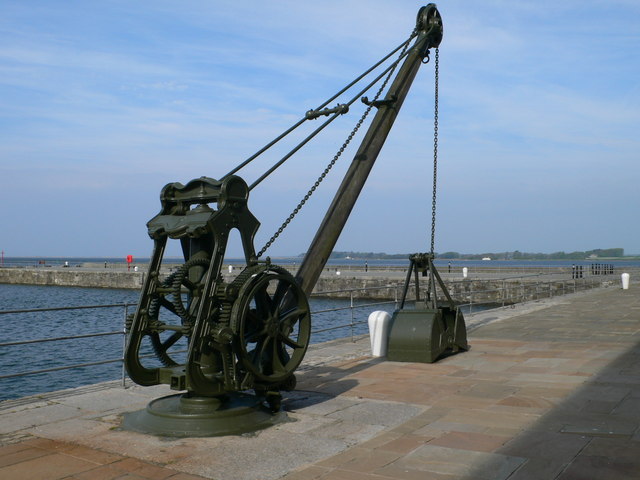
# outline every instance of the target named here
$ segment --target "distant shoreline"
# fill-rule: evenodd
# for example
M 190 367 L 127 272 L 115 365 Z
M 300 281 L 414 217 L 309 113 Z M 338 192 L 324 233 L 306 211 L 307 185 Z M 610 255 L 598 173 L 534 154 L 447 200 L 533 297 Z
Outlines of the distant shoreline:
M 455 261 L 481 260 L 487 256 L 493 261 L 541 261 L 545 260 L 562 261 L 576 260 L 581 261 L 615 261 L 640 260 L 640 255 L 632 255 L 605 257 L 584 257 L 578 258 L 546 257 L 542 253 L 540 257 L 514 258 L 505 258 L 497 254 L 462 254 L 450 257 L 441 256 L 436 253 L 435 260 Z M 56 261 L 72 260 L 77 261 L 103 261 L 126 262 L 127 255 L 117 256 L 69 256 L 51 255 L 11 256 L 4 254 L 4 261 L 36 261 L 40 259 Z M 376 256 L 330 256 L 328 261 L 362 261 L 375 260 L 379 261 L 398 260 L 408 260 L 411 254 L 401 255 L 392 254 L 386 255 Z M 282 260 L 300 262 L 305 258 L 299 255 L 295 256 L 274 256 L 266 255 L 259 260 L 263 260 L 268 257 L 273 261 Z M 182 256 L 165 256 L 164 260 L 183 262 Z M 133 259 L 141 261 L 150 261 L 150 256 L 134 256 Z M 241 261 L 243 257 L 226 257 L 224 261 Z
M 640 256 L 627 256 L 625 257 L 607 257 L 588 259 L 552 259 L 548 258 L 534 259 L 499 259 L 483 260 L 479 258 L 437 258 L 433 261 L 438 268 L 449 265 L 454 266 L 546 266 L 555 267 L 562 266 L 602 264 L 609 263 L 619 266 L 640 266 Z M 126 266 L 126 257 L 76 257 L 46 256 L 16 257 L 5 256 L 0 267 L 80 267 L 89 265 Z M 409 263 L 408 256 L 395 258 L 361 258 L 357 257 L 345 258 L 330 258 L 327 263 L 328 267 L 348 266 L 393 267 L 407 267 Z M 288 266 L 300 265 L 303 259 L 299 256 L 283 257 L 270 257 L 272 263 Z M 179 265 L 185 261 L 180 257 L 164 257 L 164 263 L 168 265 Z M 141 266 L 148 265 L 150 257 L 134 257 L 131 266 L 137 265 Z M 244 258 L 225 258 L 224 263 L 228 265 L 244 265 Z M 264 261 L 266 257 L 259 260 Z

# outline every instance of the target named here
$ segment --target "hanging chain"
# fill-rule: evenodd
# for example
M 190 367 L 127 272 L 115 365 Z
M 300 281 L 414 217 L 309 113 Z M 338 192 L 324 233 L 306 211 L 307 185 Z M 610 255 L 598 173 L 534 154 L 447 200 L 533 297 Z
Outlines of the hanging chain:
M 374 97 L 373 101 L 369 102 L 365 111 L 343 144 L 330 162 L 307 193 L 294 209 L 288 217 L 260 251 L 258 252 L 257 257 L 260 258 L 286 228 L 312 195 L 333 167 L 360 128 L 362 124 L 369 114 L 374 105 L 384 90 L 400 60 L 404 55 L 410 42 L 414 35 L 414 31 L 405 44 L 397 60 Z
M 434 256 L 435 238 L 436 208 L 437 178 L 437 166 L 438 144 L 438 97 L 439 67 L 439 49 L 435 48 L 435 64 L 434 68 L 435 74 L 435 88 L 434 111 L 434 138 L 433 161 L 433 185 L 432 208 L 431 235 L 431 255 Z

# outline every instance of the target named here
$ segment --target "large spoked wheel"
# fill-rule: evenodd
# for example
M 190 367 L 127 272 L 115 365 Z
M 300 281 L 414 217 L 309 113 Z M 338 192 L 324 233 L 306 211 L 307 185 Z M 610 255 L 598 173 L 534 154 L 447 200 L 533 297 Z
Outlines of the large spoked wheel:
M 161 336 L 159 331 L 152 331 L 149 335 L 152 347 L 157 357 L 164 366 L 173 366 L 177 364 L 172 357 L 168 354 L 168 350 L 183 336 L 180 332 L 175 332 L 167 337 Z M 161 294 L 150 303 L 149 316 L 152 320 L 159 322 L 160 309 L 163 307 L 177 316 L 173 303 L 167 299 L 165 295 Z M 175 272 L 164 280 L 161 287 L 166 290 L 171 287 L 175 279 Z
M 256 382 L 273 384 L 283 382 L 289 379 L 304 357 L 308 346 L 311 326 L 309 305 L 306 296 L 291 274 L 281 267 L 257 265 L 247 268 L 236 280 L 239 284 L 238 296 L 233 306 L 231 316 L 231 324 L 236 336 L 238 357 L 242 365 L 254 378 Z
M 174 358 L 170 355 L 169 350 L 185 335 L 185 331 L 192 325 L 201 298 L 204 279 L 209 263 L 208 259 L 200 258 L 189 260 L 167 278 L 162 284 L 162 289 L 166 292 L 171 291 L 171 293 L 164 293 L 158 296 L 152 303 L 150 309 L 150 317 L 159 320 L 160 307 L 163 307 L 177 317 L 176 320 L 180 320 L 180 325 L 174 325 L 175 328 L 160 332 L 164 327 L 159 327 L 157 331 L 153 331 L 149 335 L 154 352 L 163 365 L 168 367 L 178 365 Z M 187 328 L 178 328 L 182 326 Z

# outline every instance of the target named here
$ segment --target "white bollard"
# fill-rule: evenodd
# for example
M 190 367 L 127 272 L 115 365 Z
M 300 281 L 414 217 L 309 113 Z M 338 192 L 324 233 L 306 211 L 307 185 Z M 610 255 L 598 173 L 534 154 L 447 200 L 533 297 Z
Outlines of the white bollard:
M 134 272 L 138 272 L 138 266 L 134 266 Z
M 231 274 L 233 271 L 233 265 L 229 265 L 228 268 L 228 272 Z
M 630 275 L 627 273 L 623 273 L 621 274 L 622 288 L 623 290 L 627 290 L 629 287 Z
M 368 318 L 372 355 L 375 357 L 385 357 L 387 353 L 389 331 L 391 316 L 387 311 L 373 311 Z
M 462 271 L 463 273 L 463 278 L 467 278 L 468 273 L 468 269 L 467 267 L 463 267 Z

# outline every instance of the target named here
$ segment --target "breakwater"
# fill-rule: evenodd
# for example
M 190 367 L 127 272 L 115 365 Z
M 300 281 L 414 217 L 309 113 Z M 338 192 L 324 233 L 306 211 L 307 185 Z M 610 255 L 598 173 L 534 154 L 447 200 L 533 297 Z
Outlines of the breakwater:
M 610 286 L 619 283 L 619 275 L 584 275 L 580 278 L 565 268 L 553 271 L 525 272 L 520 269 L 473 271 L 464 279 L 459 271 L 451 272 L 446 269 L 440 273 L 454 301 L 461 304 L 478 303 L 509 304 L 556 296 L 602 286 Z M 108 268 L 90 264 L 86 266 L 62 267 L 58 268 L 46 267 L 0 268 L 0 284 L 20 284 L 46 286 L 61 286 L 121 289 L 141 289 L 146 275 L 146 266 L 135 268 Z M 358 269 L 331 267 L 325 270 L 317 282 L 313 295 L 340 298 L 359 298 L 389 300 L 398 300 L 401 296 L 406 272 L 403 268 L 369 269 Z M 239 268 L 224 269 L 225 280 L 230 281 L 240 272 Z M 411 288 L 408 299 L 415 298 L 415 289 Z
M 578 279 L 545 278 L 535 276 L 504 279 L 492 279 L 468 278 L 459 280 L 451 279 L 443 279 L 451 297 L 457 304 L 470 305 L 475 304 L 508 305 L 545 298 L 549 298 L 594 288 L 616 285 L 612 278 L 607 279 L 590 277 Z M 403 283 L 393 279 L 383 278 L 325 278 L 320 278 L 313 295 L 321 296 L 389 300 L 399 300 L 402 294 Z M 410 301 L 415 298 L 415 287 L 411 284 L 407 297 Z M 442 301 L 447 300 L 438 288 L 438 298 Z M 422 282 L 420 298 L 425 299 Z
M 108 270 L 101 271 L 97 270 L 74 268 L 1 268 L 0 273 L 0 284 L 19 284 L 45 286 L 66 286 L 100 288 L 140 289 L 144 280 L 144 273 L 140 272 Z

